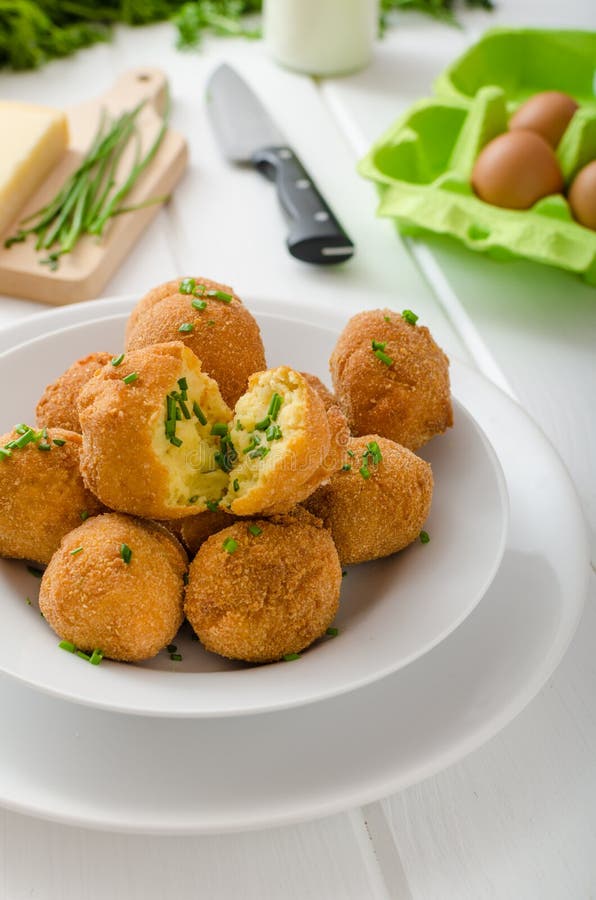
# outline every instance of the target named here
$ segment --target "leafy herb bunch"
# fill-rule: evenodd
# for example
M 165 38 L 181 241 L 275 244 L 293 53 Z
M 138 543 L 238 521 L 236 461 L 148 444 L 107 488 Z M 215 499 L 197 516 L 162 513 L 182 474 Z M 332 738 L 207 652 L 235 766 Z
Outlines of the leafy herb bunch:
M 196 0 L 189 2 L 180 0 L 73 0 L 0 0 L 0 66 L 18 70 L 36 68 L 51 59 L 70 55 L 80 48 L 109 39 L 111 26 L 118 23 L 141 25 L 173 18 L 178 31 L 178 47 L 182 49 L 196 47 L 205 33 L 230 36 L 259 37 L 260 31 L 250 16 L 261 11 L 263 0 Z M 388 13 L 396 9 L 413 9 L 455 24 L 454 0 L 381 0 L 381 30 L 386 26 Z M 492 9 L 492 0 L 465 0 L 466 5 Z

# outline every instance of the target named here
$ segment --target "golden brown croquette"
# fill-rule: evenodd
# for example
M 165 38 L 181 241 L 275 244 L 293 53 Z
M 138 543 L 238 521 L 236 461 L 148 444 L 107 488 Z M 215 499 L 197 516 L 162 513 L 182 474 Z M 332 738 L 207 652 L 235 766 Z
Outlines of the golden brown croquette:
M 112 354 L 105 352 L 96 352 L 74 362 L 58 379 L 47 386 L 36 407 L 36 420 L 39 427 L 47 426 L 64 428 L 79 433 L 81 428 L 77 410 L 77 404 L 78 396 L 82 388 L 95 372 L 112 359 Z
M 400 313 L 385 309 L 362 312 L 351 318 L 340 336 L 330 359 L 330 369 L 338 402 L 345 413 L 352 433 L 357 435 L 380 434 L 414 451 L 453 424 L 447 357 L 434 341 L 427 327 L 409 323 Z
M 41 580 L 39 604 L 46 621 L 61 639 L 71 642 L 79 649 L 88 653 L 98 648 L 110 659 L 132 662 L 152 658 L 174 638 L 183 620 L 184 577 L 187 569 L 187 555 L 174 537 L 158 525 L 116 513 L 108 513 L 88 520 L 65 536 L 58 551 L 53 556 Z
M 388 439 L 374 434 L 350 439 L 345 458 L 344 468 L 333 475 L 329 483 L 319 489 L 303 503 L 309 511 L 321 519 L 330 531 L 337 548 L 342 565 L 363 562 L 392 554 L 404 548 L 417 538 L 430 510 L 433 490 L 433 477 L 430 465 L 412 452 Z
M 86 489 L 80 471 L 81 435 L 59 428 L 49 428 L 45 431 L 19 427 L 0 439 L 0 556 L 29 559 L 44 564 L 48 563 L 65 535 L 80 524 L 83 518 L 95 515 L 103 509 L 98 499 Z
M 253 662 L 275 661 L 287 654 L 300 652 L 323 634 L 332 621 L 338 608 L 341 580 L 341 569 L 337 553 L 330 535 L 315 518 L 303 513 L 268 520 L 260 519 L 249 522 L 238 522 L 208 538 L 191 564 L 184 611 L 206 649 L 227 657 Z
M 203 370 L 217 382 L 224 400 L 232 407 L 246 388 L 249 375 L 266 368 L 265 354 L 258 323 L 230 287 L 202 278 L 185 279 L 181 278 L 159 286 L 148 293 L 132 312 L 127 331 L 127 350 L 134 350 L 162 342 L 183 341 L 201 360 Z
M 229 526 L 233 520 L 229 513 L 218 509 L 213 511 L 207 510 L 197 515 L 177 521 L 175 527 L 179 534 L 181 540 L 191 556 L 194 556 L 200 547 L 208 537 Z
M 331 440 L 335 437 L 321 397 L 299 373 L 284 366 L 250 376 L 248 391 L 236 403 L 235 414 L 230 427 L 230 436 L 237 456 L 230 477 L 228 492 L 223 501 L 235 515 L 268 515 L 287 512 L 329 477 L 331 468 L 341 464 Z
M 225 427 L 232 415 L 221 396 L 217 384 L 202 371 L 200 362 L 191 351 L 178 341 L 128 352 L 118 367 L 106 366 L 89 381 L 79 395 L 79 413 L 83 431 L 81 469 L 87 485 L 111 509 L 151 518 L 171 519 L 194 515 L 220 499 L 227 485 L 228 475 L 217 462 L 221 438 L 212 432 L 213 424 Z

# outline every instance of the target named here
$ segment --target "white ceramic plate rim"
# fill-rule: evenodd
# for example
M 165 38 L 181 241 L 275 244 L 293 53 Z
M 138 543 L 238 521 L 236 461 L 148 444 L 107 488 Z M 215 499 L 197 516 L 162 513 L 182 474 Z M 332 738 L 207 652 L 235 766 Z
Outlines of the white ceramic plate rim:
M 238 700 L 233 699 L 238 688 L 238 678 L 228 679 L 230 691 L 210 688 L 211 674 L 202 679 L 205 690 L 202 694 L 193 683 L 180 681 L 176 690 L 161 694 L 153 672 L 144 681 L 118 685 L 114 683 L 108 691 L 106 683 L 98 682 L 96 692 L 86 683 L 83 688 L 62 670 L 45 678 L 4 664 L 2 671 L 39 690 L 67 700 L 119 713 L 168 717 L 207 717 L 251 715 L 322 701 L 367 685 L 408 665 L 435 647 L 463 622 L 476 606 L 494 579 L 504 553 L 507 535 L 508 501 L 505 479 L 500 464 L 488 439 L 468 411 L 456 401 L 457 413 L 466 417 L 482 444 L 496 479 L 501 508 L 501 526 L 498 544 L 494 549 L 493 563 L 461 609 L 459 615 L 452 617 L 447 626 L 435 632 L 433 638 L 421 643 L 414 652 L 363 670 L 356 668 L 354 676 L 341 673 L 314 687 L 312 679 L 305 678 L 297 688 L 281 679 L 266 682 L 264 688 L 256 669 L 246 690 L 238 693 Z M 289 304 L 281 304 L 258 300 L 248 301 L 248 305 L 257 315 L 272 316 L 276 319 L 336 331 L 342 328 L 349 315 L 329 311 L 323 316 L 311 306 L 299 307 Z M 0 353 L 0 361 L 7 356 L 35 346 L 35 342 L 51 340 L 53 336 L 64 335 L 79 328 L 121 321 L 133 304 L 133 299 L 106 301 L 106 305 L 119 307 L 119 314 L 85 319 L 81 322 L 45 332 Z M 62 312 L 62 319 L 68 319 L 68 313 Z M 190 678 L 182 672 L 178 678 Z

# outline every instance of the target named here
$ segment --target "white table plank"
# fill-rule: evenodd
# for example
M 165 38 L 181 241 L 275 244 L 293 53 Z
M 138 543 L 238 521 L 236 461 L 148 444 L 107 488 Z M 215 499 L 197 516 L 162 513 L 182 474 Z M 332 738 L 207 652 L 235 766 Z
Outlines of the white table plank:
M 194 838 L 169 838 L 108 834 L 45 823 L 14 814 L 0 813 L 0 900 L 24 900 L 32 897 L 49 900 L 162 900 L 167 896 L 187 900 L 195 897 L 223 900 L 235 898 L 269 900 L 389 900 L 370 848 L 362 819 L 357 816 L 336 816 L 312 824 L 234 836 Z

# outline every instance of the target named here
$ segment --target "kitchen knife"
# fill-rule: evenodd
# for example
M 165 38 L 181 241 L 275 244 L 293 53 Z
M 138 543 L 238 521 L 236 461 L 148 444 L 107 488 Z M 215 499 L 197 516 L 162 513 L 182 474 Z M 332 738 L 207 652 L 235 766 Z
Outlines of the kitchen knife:
M 233 163 L 250 163 L 269 180 L 276 183 L 279 199 L 291 225 L 286 244 L 291 254 L 302 261 L 319 264 L 335 264 L 349 259 L 354 254 L 354 246 L 318 190 L 312 179 L 277 128 L 260 101 L 242 78 L 226 63 L 216 69 L 209 80 L 207 90 L 207 104 L 210 121 L 225 156 Z

